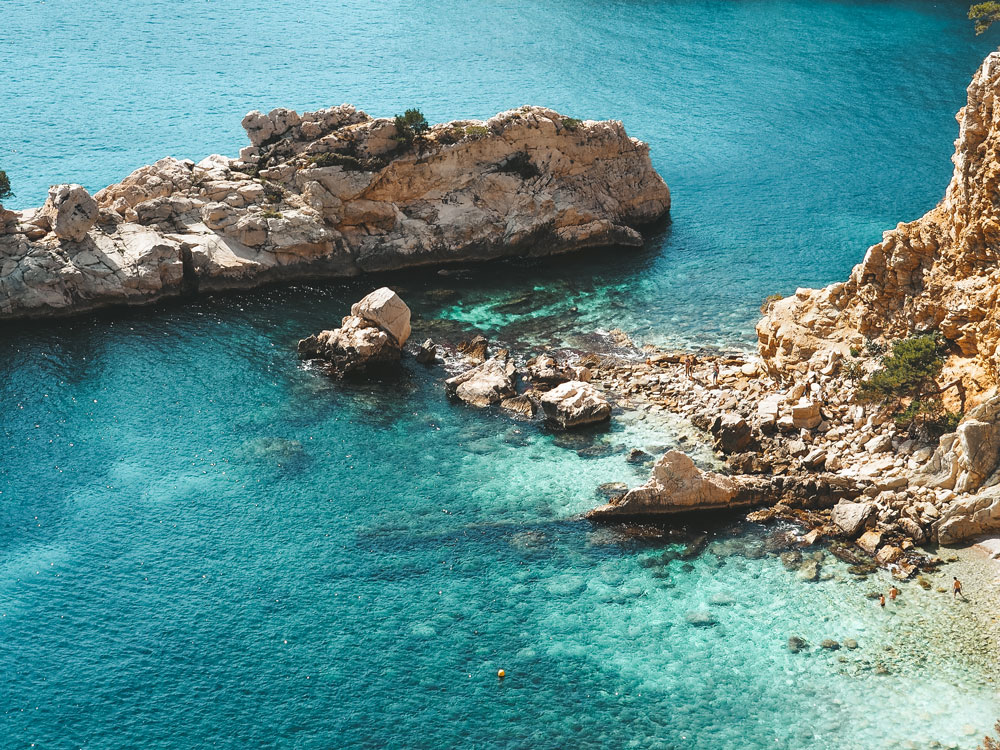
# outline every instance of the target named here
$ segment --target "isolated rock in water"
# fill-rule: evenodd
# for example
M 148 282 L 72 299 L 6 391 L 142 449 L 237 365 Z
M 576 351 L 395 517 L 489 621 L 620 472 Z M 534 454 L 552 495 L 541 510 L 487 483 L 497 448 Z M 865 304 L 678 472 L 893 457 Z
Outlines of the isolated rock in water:
M 437 347 L 432 340 L 428 338 L 421 346 L 416 355 L 417 362 L 425 365 L 432 364 L 436 361 L 437 353 Z
M 351 314 L 369 321 L 392 336 L 400 347 L 405 344 L 411 333 L 410 321 L 411 315 L 410 309 L 396 293 L 387 287 L 381 287 L 366 296 L 351 307 Z
M 35 223 L 48 229 L 61 239 L 80 243 L 94 225 L 98 217 L 98 203 L 81 185 L 71 184 L 51 186 L 46 202 L 34 219 Z
M 842 501 L 834 506 L 831 512 L 831 520 L 847 535 L 853 538 L 861 533 L 865 528 L 869 520 L 873 517 L 877 510 L 875 503 L 871 502 L 864 502 L 858 503 Z
M 405 341 L 409 334 L 409 309 L 395 293 L 382 287 L 352 306 L 352 314 L 343 318 L 340 328 L 324 331 L 301 340 L 298 345 L 298 353 L 305 358 L 324 360 L 330 367 L 331 373 L 342 377 L 379 374 L 394 369 L 400 361 L 402 348 L 398 335 Z
M 604 422 L 610 419 L 611 407 L 607 400 L 590 384 L 579 381 L 568 381 L 545 393 L 540 400 L 548 423 L 561 429 L 569 429 Z
M 402 351 L 393 337 L 371 322 L 356 316 L 346 316 L 340 328 L 321 332 L 300 341 L 298 347 L 299 354 L 307 358 L 325 360 L 331 367 L 332 373 L 344 377 L 358 375 L 376 374 L 390 369 L 399 363 Z
M 483 407 L 496 404 L 515 395 L 515 385 L 514 380 L 516 369 L 505 349 L 483 363 L 459 375 L 445 381 L 446 391 L 450 397 L 456 398 L 474 406 Z
M 731 507 L 739 492 L 739 485 L 731 478 L 717 473 L 701 471 L 685 453 L 673 450 L 661 457 L 654 467 L 650 480 L 645 484 L 629 491 L 623 497 L 590 512 L 587 517 L 595 519 L 666 514 L 695 510 L 716 509 Z
M 416 143 L 401 143 L 392 118 L 373 118 L 349 104 L 299 114 L 287 109 L 250 113 L 243 121 L 251 142 L 238 159 L 212 155 L 200 162 L 163 158 L 95 194 L 96 209 L 80 187 L 72 186 L 63 197 L 58 188 L 38 225 L 4 220 L 0 238 L 0 319 L 70 313 L 115 304 L 139 304 L 190 292 L 235 289 L 300 279 L 344 278 L 402 268 L 556 254 L 601 246 L 642 246 L 639 228 L 664 216 L 669 211 L 670 192 L 652 166 L 647 145 L 628 136 L 620 122 L 575 121 L 544 107 L 519 107 L 483 121 L 462 120 L 431 126 Z M 82 241 L 87 232 L 99 252 L 78 263 L 55 239 Z M 391 324 L 382 329 L 400 335 Z M 100 231 L 93 227 L 100 211 Z

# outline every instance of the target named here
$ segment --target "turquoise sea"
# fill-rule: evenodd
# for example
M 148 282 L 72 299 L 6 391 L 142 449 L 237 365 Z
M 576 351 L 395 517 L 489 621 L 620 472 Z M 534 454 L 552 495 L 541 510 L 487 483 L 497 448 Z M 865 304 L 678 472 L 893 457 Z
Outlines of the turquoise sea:
M 625 462 L 626 450 L 693 444 L 683 426 L 621 411 L 608 432 L 569 438 L 445 401 L 440 372 L 410 364 L 397 382 L 340 386 L 299 364 L 296 339 L 333 324 L 380 279 L 247 293 L 53 323 L 7 325 L 0 339 L 0 750 L 27 748 L 732 748 L 972 748 L 1000 713 L 994 666 L 972 617 L 937 593 L 907 584 L 897 605 L 882 611 L 866 596 L 886 580 L 859 581 L 826 554 L 819 583 L 804 583 L 781 563 L 781 533 L 718 520 L 654 538 L 592 527 L 578 516 L 601 500 L 594 489 L 611 480 L 639 484 L 647 469 Z M 581 117 L 622 119 L 630 133 L 651 143 L 653 161 L 674 192 L 673 222 L 654 231 L 645 250 L 388 279 L 414 308 L 414 339 L 457 340 L 479 330 L 516 348 L 593 345 L 595 331 L 619 326 L 645 343 L 750 348 L 760 298 L 842 278 L 882 231 L 929 210 L 944 192 L 965 85 L 993 42 L 973 35 L 962 3 L 501 0 L 494 2 L 277 2 L 0 0 L 0 162 L 17 190 L 12 208 L 39 204 L 51 182 L 75 181 L 95 190 L 166 154 L 197 159 L 245 145 L 239 119 L 250 109 L 321 107 L 348 101 L 378 116 L 417 106 L 432 120 L 485 116 L 529 102 Z M 825 638 L 857 640 L 857 650 L 816 648 Z M 793 655 L 785 645 L 796 634 L 813 646 Z M 701 530 L 710 532 L 707 547 L 683 552 Z

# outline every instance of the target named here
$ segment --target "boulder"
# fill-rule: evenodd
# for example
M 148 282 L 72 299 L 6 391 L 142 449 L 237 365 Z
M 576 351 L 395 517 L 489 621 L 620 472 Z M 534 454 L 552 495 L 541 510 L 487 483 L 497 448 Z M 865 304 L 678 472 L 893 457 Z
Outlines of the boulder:
M 898 524 L 901 530 L 915 543 L 920 544 L 926 540 L 926 535 L 920 524 L 909 518 L 904 517 L 899 519 Z
M 874 502 L 862 502 L 858 503 L 842 501 L 833 507 L 831 514 L 831 521 L 847 535 L 852 538 L 861 533 L 875 514 L 877 509 Z
M 467 371 L 445 381 L 446 392 L 451 397 L 477 407 L 484 407 L 496 404 L 515 395 L 515 377 L 516 369 L 506 350 L 502 350 L 491 358 Z
M 581 381 L 567 381 L 541 396 L 541 404 L 545 414 L 547 423 L 560 429 L 570 429 L 609 421 L 611 414 L 611 406 L 595 387 Z
M 343 320 L 340 328 L 322 332 L 299 341 L 298 352 L 304 358 L 322 360 L 328 364 L 330 373 L 340 377 L 375 375 L 392 369 L 400 362 L 401 350 L 393 337 L 369 321 L 356 316 L 347 316 Z
M 957 500 L 947 507 L 934 525 L 938 540 L 941 544 L 952 545 L 979 535 L 990 533 L 1000 530 L 1000 485 L 994 485 L 965 500 Z
M 715 439 L 715 447 L 725 453 L 739 453 L 745 451 L 753 441 L 752 431 L 749 425 L 742 416 L 734 412 L 726 412 L 713 422 L 710 431 Z
M 65 184 L 51 187 L 46 201 L 32 222 L 46 228 L 61 239 L 81 243 L 96 221 L 99 213 L 97 201 L 81 186 L 74 184 Z
M 366 296 L 351 307 L 351 314 L 369 321 L 393 337 L 397 344 L 401 347 L 405 344 L 411 333 L 410 321 L 411 315 L 410 309 L 396 293 L 387 287 L 381 287 Z
M 432 364 L 436 361 L 437 353 L 437 347 L 432 340 L 428 338 L 421 346 L 416 355 L 416 361 L 421 364 L 428 365 Z
M 898 546 L 892 545 L 886 545 L 879 549 L 875 556 L 875 560 L 879 565 L 886 566 L 894 562 L 902 555 L 902 551 Z
M 488 341 L 483 335 L 477 335 L 471 340 L 460 342 L 455 349 L 463 354 L 469 359 L 475 362 L 481 363 L 486 361 L 488 353 Z
M 555 386 L 573 379 L 574 373 L 568 368 L 561 365 L 554 357 L 547 355 L 540 355 L 527 365 L 527 377 L 534 383 L 542 388 Z
M 857 541 L 859 547 L 869 554 L 874 555 L 881 541 L 882 533 L 874 530 L 868 530 L 861 535 Z
M 639 517 L 655 515 L 664 515 L 695 510 L 721 509 L 733 507 L 739 493 L 739 486 L 732 478 L 712 472 L 704 472 L 696 466 L 690 457 L 680 451 L 672 450 L 663 455 L 654 466 L 651 478 L 642 486 L 632 489 L 623 496 L 602 507 L 589 511 L 588 518 L 600 520 L 622 517 Z
M 797 402 L 792 405 L 791 414 L 792 423 L 795 428 L 802 429 L 812 429 L 818 426 L 822 420 L 819 401 L 805 397 L 801 397 Z

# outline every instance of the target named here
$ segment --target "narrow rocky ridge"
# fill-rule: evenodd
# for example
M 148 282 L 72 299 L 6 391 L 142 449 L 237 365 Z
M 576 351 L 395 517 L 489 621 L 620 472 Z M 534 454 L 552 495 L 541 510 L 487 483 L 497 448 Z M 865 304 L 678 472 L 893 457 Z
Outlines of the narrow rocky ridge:
M 651 165 L 647 144 L 629 137 L 619 121 L 579 121 L 541 107 L 520 107 L 483 121 L 463 120 L 432 126 L 423 134 L 401 132 L 393 119 L 373 118 L 349 105 L 301 114 L 285 109 L 250 113 L 242 120 L 251 142 L 236 159 L 214 155 L 198 163 L 166 157 L 91 196 L 79 185 L 55 185 L 42 208 L 18 212 L 0 209 L 0 320 L 69 314 L 117 304 L 144 304 L 190 292 L 245 288 L 278 281 L 343 277 L 424 265 L 561 253 L 592 247 L 642 245 L 639 228 L 668 214 L 670 190 Z

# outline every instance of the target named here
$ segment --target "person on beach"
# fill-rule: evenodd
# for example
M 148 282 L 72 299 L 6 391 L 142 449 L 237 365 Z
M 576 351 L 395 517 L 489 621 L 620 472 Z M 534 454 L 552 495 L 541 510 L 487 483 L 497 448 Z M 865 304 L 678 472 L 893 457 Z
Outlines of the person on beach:
M 880 594 L 879 597 L 879 601 L 880 607 L 884 609 L 886 605 L 886 601 L 885 596 L 884 594 Z
M 894 601 L 897 597 L 900 592 L 895 586 L 892 586 L 889 591 L 889 597 L 890 601 Z
M 713 385 L 717 387 L 720 373 L 720 368 L 718 360 L 713 362 L 712 373 L 712 377 Z
M 693 366 L 691 355 L 682 355 L 682 362 L 684 366 L 684 374 L 687 379 L 691 379 Z
M 964 595 L 962 591 L 962 585 L 958 578 L 953 576 L 953 583 L 952 587 L 953 593 L 953 599 L 957 599 L 960 595 L 963 599 L 965 599 Z

